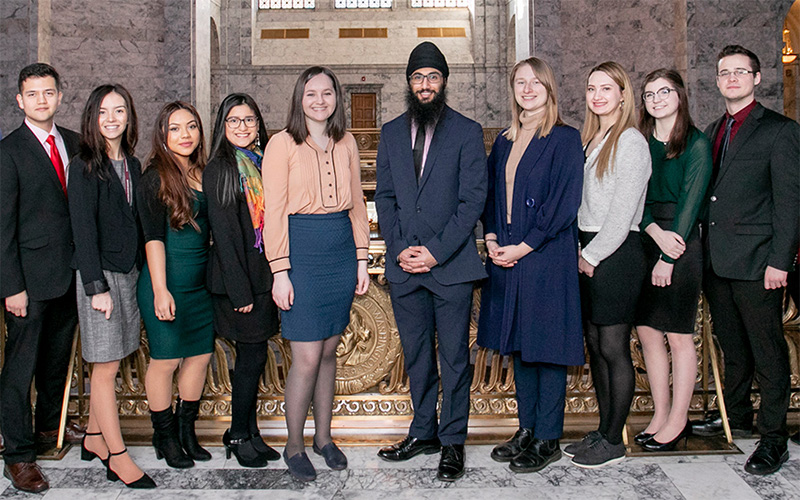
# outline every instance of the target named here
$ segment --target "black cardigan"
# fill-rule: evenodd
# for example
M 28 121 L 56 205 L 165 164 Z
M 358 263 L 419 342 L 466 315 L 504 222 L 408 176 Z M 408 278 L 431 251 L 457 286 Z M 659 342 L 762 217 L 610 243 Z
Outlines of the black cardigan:
M 214 159 L 206 166 L 203 176 L 203 187 L 208 203 L 208 213 L 213 243 L 211 247 L 207 275 L 207 287 L 211 293 L 227 295 L 235 307 L 243 307 L 253 303 L 255 295 L 271 292 L 273 278 L 264 253 L 255 247 L 255 235 L 247 203 L 243 196 L 238 196 L 232 204 L 222 207 L 217 193 L 224 166 L 218 159 Z
M 132 188 L 133 206 L 127 203 L 123 184 L 108 160 L 106 166 L 107 178 L 102 180 L 96 175 L 86 173 L 86 163 L 77 156 L 71 161 L 68 187 L 70 216 L 75 245 L 75 256 L 72 266 L 80 272 L 86 295 L 93 295 L 109 291 L 109 286 L 103 275 L 103 270 L 125 273 L 130 272 L 134 266 L 142 267 L 142 239 L 136 217 L 135 192 L 141 176 L 140 162 L 134 157 L 126 155 Z

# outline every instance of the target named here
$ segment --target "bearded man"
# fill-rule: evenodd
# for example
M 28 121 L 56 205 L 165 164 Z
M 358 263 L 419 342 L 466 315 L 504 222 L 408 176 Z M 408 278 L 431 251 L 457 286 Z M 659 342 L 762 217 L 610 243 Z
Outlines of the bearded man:
M 464 444 L 468 427 L 470 372 L 468 335 L 473 283 L 486 275 L 476 247 L 474 228 L 483 210 L 487 192 L 486 159 L 481 126 L 446 106 L 446 88 L 449 70 L 445 57 L 432 42 L 422 42 L 411 52 L 406 72 L 408 87 L 406 112 L 383 126 L 377 155 L 377 184 L 375 198 L 381 232 L 386 244 L 385 276 L 390 283 L 391 298 L 404 353 L 405 368 L 409 376 L 414 415 L 407 437 L 395 445 L 380 450 L 378 456 L 389 461 L 403 461 L 422 453 L 430 454 L 442 452 L 437 474 L 440 480 L 453 481 L 464 475 Z M 436 411 L 441 378 L 442 400 L 439 419 Z M 441 376 L 437 369 L 437 336 Z

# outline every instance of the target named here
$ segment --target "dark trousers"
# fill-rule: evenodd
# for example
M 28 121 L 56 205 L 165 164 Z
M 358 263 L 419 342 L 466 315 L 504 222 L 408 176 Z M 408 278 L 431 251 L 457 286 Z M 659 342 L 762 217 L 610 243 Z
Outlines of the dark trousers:
M 30 391 L 34 376 L 37 393 L 35 419 L 35 431 L 40 432 L 58 430 L 72 342 L 77 320 L 75 288 L 74 282 L 64 296 L 45 301 L 29 301 L 26 317 L 17 317 L 5 310 L 8 336 L 5 349 L 5 358 L 0 380 L 0 425 L 5 443 L 4 461 L 8 464 L 35 461 L 36 457 Z
M 521 360 L 518 352 L 514 354 L 514 373 L 520 428 L 534 428 L 534 437 L 544 440 L 558 439 L 562 436 L 564 420 L 567 370 L 567 366 L 544 363 L 529 363 Z
M 762 280 L 754 281 L 733 280 L 720 277 L 707 268 L 704 278 L 704 290 L 708 300 L 715 333 L 723 351 L 725 366 L 725 379 L 724 396 L 729 419 L 733 427 L 748 428 L 752 425 L 753 406 L 749 397 L 754 375 L 758 384 L 761 399 L 757 422 L 762 439 L 785 442 L 787 438 L 786 417 L 790 395 L 790 369 L 788 349 L 783 333 L 782 318 L 782 305 L 783 289 L 765 290 Z
M 463 444 L 466 440 L 470 402 L 469 395 L 471 376 L 468 342 L 473 283 L 464 283 L 446 286 L 438 283 L 429 273 L 413 276 L 405 283 L 391 285 L 390 289 L 393 308 L 404 352 L 405 368 L 409 376 L 414 416 L 408 435 L 421 439 L 431 439 L 438 436 L 443 445 Z M 438 425 L 436 410 L 440 377 L 437 368 L 437 334 L 438 338 L 438 354 L 441 367 L 442 404 Z

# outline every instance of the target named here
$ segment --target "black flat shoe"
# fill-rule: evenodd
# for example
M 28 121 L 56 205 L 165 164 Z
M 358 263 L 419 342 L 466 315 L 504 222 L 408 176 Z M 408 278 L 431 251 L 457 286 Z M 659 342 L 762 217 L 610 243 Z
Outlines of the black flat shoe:
M 385 460 L 394 462 L 407 460 L 421 453 L 430 454 L 438 453 L 441 448 L 441 444 L 438 438 L 424 440 L 415 438 L 409 435 L 401 441 L 389 447 L 383 448 L 378 452 L 378 456 Z
M 295 479 L 305 482 L 314 481 L 317 476 L 316 471 L 305 452 L 297 453 L 290 458 L 288 457 L 285 449 L 284 448 L 283 457 L 289 472 Z
M 268 445 L 264 442 L 260 432 L 255 432 L 252 436 L 252 442 L 255 449 L 261 454 L 269 461 L 276 461 L 281 459 L 281 454 L 277 451 Z
M 85 441 L 87 436 L 100 436 L 103 434 L 99 432 L 93 433 L 86 432 L 83 437 L 81 443 L 81 461 L 91 461 L 95 458 L 99 459 L 105 467 L 108 467 L 110 455 L 105 458 L 101 458 L 98 454 L 86 448 Z
M 465 471 L 464 464 L 465 458 L 464 445 L 454 444 L 456 445 L 445 445 L 441 447 L 442 452 L 440 462 L 438 468 L 437 478 L 442 481 L 450 482 L 454 481 L 463 476 Z
M 491 458 L 498 462 L 509 462 L 527 448 L 533 439 L 533 428 L 519 428 L 511 439 L 494 447 L 491 453 Z
M 232 453 L 235 456 L 239 465 L 243 467 L 254 468 L 266 467 L 268 463 L 267 458 L 256 450 L 252 436 L 248 436 L 240 439 L 231 439 L 229 430 L 226 430 L 222 438 L 226 451 L 226 458 L 230 459 Z
M 557 461 L 562 457 L 562 453 L 558 439 L 550 440 L 544 440 L 534 439 L 527 449 L 512 459 L 509 465 L 510 470 L 516 473 L 526 473 L 537 472 L 543 469 L 549 464 Z
M 789 453 L 786 443 L 760 440 L 756 449 L 748 459 L 744 468 L 747 473 L 758 475 L 765 475 L 777 472 L 781 467 L 789 458 Z
M 639 445 L 641 446 L 642 445 L 651 438 L 655 435 L 651 433 L 641 432 L 637 434 L 636 434 L 634 438 L 634 442 Z
M 684 447 L 688 443 L 688 439 L 692 434 L 693 427 L 691 422 L 688 420 L 683 430 L 671 441 L 664 443 L 659 442 L 653 437 L 643 443 L 642 448 L 647 451 L 656 452 L 664 452 L 673 451 L 678 443 L 682 440 L 684 440 Z
M 321 455 L 325 460 L 327 466 L 333 470 L 343 470 L 347 468 L 347 459 L 343 452 L 332 441 L 320 449 L 314 440 L 312 443 L 312 449 L 317 455 Z
M 120 452 L 116 453 L 110 453 L 109 458 L 109 463 L 106 474 L 108 480 L 113 481 L 121 481 L 126 487 L 134 489 L 149 489 L 156 488 L 156 484 L 149 475 L 143 472 L 142 476 L 136 480 L 128 483 L 121 479 L 115 471 L 111 468 L 110 461 L 110 457 L 122 455 L 128 452 L 127 447 Z

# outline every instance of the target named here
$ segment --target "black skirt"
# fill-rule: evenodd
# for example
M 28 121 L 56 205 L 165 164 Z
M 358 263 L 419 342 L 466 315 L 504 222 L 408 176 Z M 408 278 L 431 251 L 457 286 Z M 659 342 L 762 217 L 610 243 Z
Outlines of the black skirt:
M 266 341 L 278 332 L 278 311 L 270 292 L 255 295 L 253 299 L 253 309 L 248 313 L 242 313 L 234 310 L 234 306 L 227 295 L 219 294 L 212 294 L 214 328 L 218 336 L 231 340 L 246 343 L 258 343 Z
M 642 283 L 646 270 L 644 252 L 639 232 L 630 231 L 622 245 L 613 254 L 598 264 L 591 278 L 583 274 L 580 275 L 581 299 L 583 318 L 597 325 L 633 324 Z M 581 246 L 585 248 L 597 233 L 582 232 L 578 233 Z
M 661 252 L 654 240 L 647 234 L 642 235 L 646 258 L 647 269 L 638 306 L 635 324 L 651 327 L 664 332 L 694 334 L 703 272 L 702 247 L 698 226 L 695 226 L 686 242 L 686 249 L 680 258 L 675 261 L 670 285 L 666 287 L 659 287 L 652 285 L 651 275 L 653 267 L 659 259 Z M 653 218 L 662 229 L 671 230 L 672 218 Z

